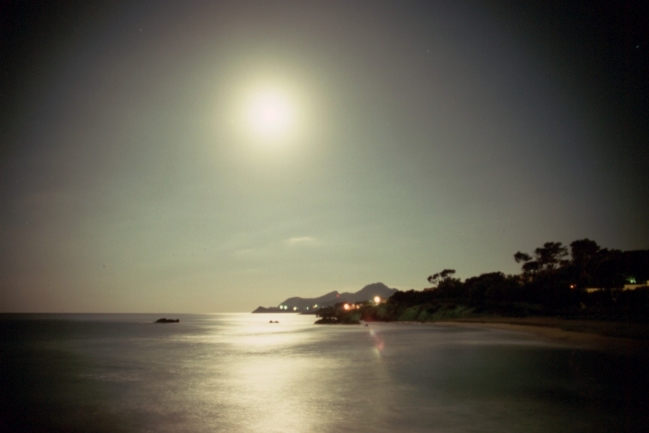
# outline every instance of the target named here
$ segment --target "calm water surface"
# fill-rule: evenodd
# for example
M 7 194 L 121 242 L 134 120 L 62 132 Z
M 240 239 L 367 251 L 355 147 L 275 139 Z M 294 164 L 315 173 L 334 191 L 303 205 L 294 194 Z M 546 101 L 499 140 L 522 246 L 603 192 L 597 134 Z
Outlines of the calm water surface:
M 180 324 L 151 324 L 161 315 L 0 315 L 0 427 L 3 431 L 130 432 L 586 432 L 649 431 L 649 370 L 642 361 L 550 343 L 522 333 L 486 329 L 429 325 L 372 323 L 368 326 L 315 326 L 313 316 L 285 315 L 219 314 L 211 315 L 180 315 Z

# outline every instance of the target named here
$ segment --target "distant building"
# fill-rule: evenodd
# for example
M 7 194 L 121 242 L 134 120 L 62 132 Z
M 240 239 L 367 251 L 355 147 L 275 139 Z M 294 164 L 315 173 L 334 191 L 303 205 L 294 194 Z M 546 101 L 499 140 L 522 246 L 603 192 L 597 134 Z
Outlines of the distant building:
M 643 284 L 635 284 L 635 279 L 630 283 L 632 284 L 625 284 L 623 288 L 623 290 L 634 290 L 640 287 L 644 287 L 649 286 L 649 280 L 648 280 Z
M 635 277 L 629 277 L 626 284 L 620 289 L 624 290 L 622 291 L 635 290 L 642 287 L 649 287 L 649 280 L 647 280 L 643 283 L 638 284 Z M 607 290 L 603 288 L 598 288 L 592 287 L 584 289 L 588 293 L 592 293 Z M 573 288 L 573 286 L 570 287 Z
M 606 289 L 600 288 L 587 288 L 584 290 L 588 293 L 592 293 L 605 290 Z

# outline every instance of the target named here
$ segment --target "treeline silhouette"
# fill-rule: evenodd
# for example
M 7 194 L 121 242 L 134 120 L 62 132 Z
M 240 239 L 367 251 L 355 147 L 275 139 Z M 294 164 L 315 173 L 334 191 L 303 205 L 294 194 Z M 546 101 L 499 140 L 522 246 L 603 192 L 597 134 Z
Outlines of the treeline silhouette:
M 625 284 L 634 283 L 645 284 L 649 278 L 649 250 L 625 251 L 602 248 L 594 241 L 582 238 L 566 246 L 559 242 L 548 242 L 536 249 L 531 254 L 520 252 L 514 253 L 514 260 L 521 265 L 521 273 L 508 276 L 501 272 L 492 272 L 469 278 L 463 281 L 454 277 L 455 269 L 445 269 L 428 277 L 431 286 L 420 291 L 413 290 L 397 292 L 384 303 L 377 305 L 368 302 L 346 311 L 339 305 L 318 311 L 325 323 L 353 323 L 359 320 L 414 320 L 421 321 L 485 315 L 496 315 L 517 317 L 537 315 L 571 318 L 649 322 L 649 288 L 645 286 L 625 291 Z

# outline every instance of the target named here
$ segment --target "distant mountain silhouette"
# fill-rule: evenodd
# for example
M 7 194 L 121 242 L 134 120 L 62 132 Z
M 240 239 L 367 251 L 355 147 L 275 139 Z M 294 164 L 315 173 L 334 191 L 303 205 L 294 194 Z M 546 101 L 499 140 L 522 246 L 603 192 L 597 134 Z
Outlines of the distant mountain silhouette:
M 386 299 L 393 295 L 397 290 L 388 287 L 380 282 L 367 285 L 360 290 L 354 293 L 347 292 L 341 293 L 337 291 L 333 291 L 316 298 L 291 297 L 282 302 L 276 307 L 265 308 L 261 306 L 252 312 L 286 312 L 297 311 L 301 312 L 312 311 L 317 304 L 316 308 L 330 306 L 340 302 L 350 302 L 350 303 L 366 301 L 372 299 L 376 296 L 380 296 L 382 299 Z M 286 306 L 286 309 L 280 309 L 279 306 Z

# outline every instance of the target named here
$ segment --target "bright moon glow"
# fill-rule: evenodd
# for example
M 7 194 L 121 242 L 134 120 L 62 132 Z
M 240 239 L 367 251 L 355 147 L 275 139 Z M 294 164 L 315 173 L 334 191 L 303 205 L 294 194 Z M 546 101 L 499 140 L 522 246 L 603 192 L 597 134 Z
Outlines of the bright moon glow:
M 249 126 L 256 137 L 262 139 L 279 139 L 288 136 L 294 124 L 295 115 L 292 105 L 287 97 L 279 92 L 270 90 L 266 90 L 252 96 L 249 102 L 247 112 L 247 118 Z

